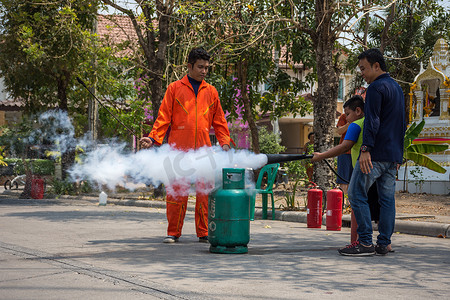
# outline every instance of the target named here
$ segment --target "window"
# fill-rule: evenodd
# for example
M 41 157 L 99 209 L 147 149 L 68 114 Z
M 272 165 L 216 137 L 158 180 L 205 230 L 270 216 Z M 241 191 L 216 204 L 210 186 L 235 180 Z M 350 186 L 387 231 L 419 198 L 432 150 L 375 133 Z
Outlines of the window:
M 343 100 L 344 98 L 344 79 L 342 78 L 340 79 L 339 80 L 338 96 L 338 100 Z

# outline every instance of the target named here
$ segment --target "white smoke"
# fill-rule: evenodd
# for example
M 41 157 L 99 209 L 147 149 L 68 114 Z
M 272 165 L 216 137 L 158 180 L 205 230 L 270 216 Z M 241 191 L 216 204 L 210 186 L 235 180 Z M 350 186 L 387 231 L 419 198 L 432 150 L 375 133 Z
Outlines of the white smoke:
M 53 151 L 59 155 L 67 151 L 73 151 L 78 147 L 84 150 L 81 162 L 76 162 L 69 171 L 72 181 L 86 180 L 99 186 L 104 185 L 113 190 L 118 186 L 123 186 L 132 190 L 137 184 L 151 184 L 155 186 L 163 184 L 167 187 L 176 182 L 184 181 L 190 183 L 201 181 L 212 183 L 221 183 L 222 168 L 234 168 L 257 169 L 267 164 L 267 155 L 257 155 L 247 150 L 232 150 L 225 152 L 219 147 L 204 147 L 186 152 L 178 150 L 168 145 L 142 150 L 136 153 L 129 151 L 124 143 L 119 143 L 109 140 L 107 144 L 97 144 L 87 138 L 88 134 L 81 138 L 75 138 L 75 131 L 70 119 L 66 113 L 59 110 L 47 111 L 39 117 L 39 127 L 33 133 L 33 139 L 40 138 L 50 142 L 54 147 Z M 251 179 L 251 172 L 246 173 L 246 185 L 248 186 Z
M 231 168 L 258 169 L 267 163 L 267 157 L 263 155 L 257 155 L 246 150 L 232 150 L 225 152 L 219 147 L 203 147 L 197 150 L 192 150 L 185 152 L 176 149 L 168 145 L 164 145 L 160 147 L 143 150 L 136 153 L 123 153 L 123 146 L 113 145 L 105 145 L 87 154 L 83 163 L 74 165 L 70 172 L 71 176 L 76 180 L 87 179 L 112 189 L 118 185 L 125 186 L 127 181 L 156 185 L 163 184 L 168 186 L 172 183 L 182 180 L 187 180 L 194 184 L 197 180 L 216 181 L 221 181 L 222 168 Z
M 39 127 L 32 132 L 29 138 L 31 145 L 34 141 L 43 140 L 53 145 L 53 151 L 64 153 L 75 148 L 77 144 L 81 144 L 81 139 L 75 139 L 75 131 L 71 121 L 66 112 L 59 110 L 50 110 L 40 115 L 38 119 Z

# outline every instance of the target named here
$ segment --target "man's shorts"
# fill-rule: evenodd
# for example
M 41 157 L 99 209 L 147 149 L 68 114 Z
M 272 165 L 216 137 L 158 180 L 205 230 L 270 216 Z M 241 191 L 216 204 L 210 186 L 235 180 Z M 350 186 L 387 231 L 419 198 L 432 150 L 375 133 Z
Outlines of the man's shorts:
M 343 154 L 337 157 L 337 172 L 340 176 L 348 181 L 348 182 L 346 182 L 340 178 L 338 176 L 336 182 L 339 184 L 347 184 L 349 183 L 353 169 L 352 164 L 351 155 L 349 154 Z

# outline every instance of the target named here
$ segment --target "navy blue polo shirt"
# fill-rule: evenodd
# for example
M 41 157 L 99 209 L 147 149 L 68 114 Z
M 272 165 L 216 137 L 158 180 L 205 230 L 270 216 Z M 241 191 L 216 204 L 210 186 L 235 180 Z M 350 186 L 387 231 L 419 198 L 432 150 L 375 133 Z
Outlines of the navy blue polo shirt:
M 370 152 L 372 161 L 389 162 L 394 162 L 401 163 L 403 159 L 404 137 L 406 128 L 405 109 L 405 101 L 402 89 L 390 76 L 387 72 L 374 79 L 376 80 L 369 85 L 366 94 L 365 105 L 364 109 L 365 117 L 363 132 L 363 144 L 371 148 Z

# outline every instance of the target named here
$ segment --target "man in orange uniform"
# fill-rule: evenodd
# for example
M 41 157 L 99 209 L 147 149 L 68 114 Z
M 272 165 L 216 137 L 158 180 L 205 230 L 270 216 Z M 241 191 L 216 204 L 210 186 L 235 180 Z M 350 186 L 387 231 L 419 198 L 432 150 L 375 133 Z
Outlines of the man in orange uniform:
M 208 72 L 210 56 L 206 51 L 200 48 L 195 48 L 188 55 L 188 74 L 181 79 L 169 85 L 159 110 L 157 119 L 148 137 L 143 137 L 140 141 L 143 148 L 148 148 L 154 145 L 160 145 L 170 125 L 171 127 L 168 143 L 177 149 L 185 151 L 211 145 L 209 134 L 212 125 L 217 138 L 223 150 L 228 151 L 230 147 L 230 134 L 217 91 L 213 86 L 205 82 L 204 79 Z M 172 183 L 167 189 L 167 203 L 168 235 L 164 240 L 165 244 L 177 242 L 180 236 L 186 212 L 189 190 L 191 182 L 187 179 Z M 199 242 L 208 242 L 208 196 L 205 181 L 197 181 L 195 217 L 196 231 Z

